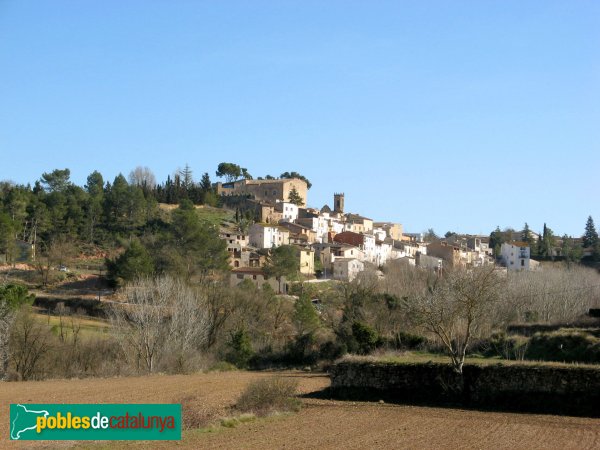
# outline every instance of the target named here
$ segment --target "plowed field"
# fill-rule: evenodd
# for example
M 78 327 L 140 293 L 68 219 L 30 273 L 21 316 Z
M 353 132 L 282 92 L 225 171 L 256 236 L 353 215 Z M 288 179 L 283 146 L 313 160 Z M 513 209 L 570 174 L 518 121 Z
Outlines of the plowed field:
M 235 428 L 222 428 L 212 433 L 201 433 L 195 430 L 185 431 L 181 443 L 125 443 L 15 442 L 8 441 L 10 403 L 145 403 L 174 402 L 188 395 L 196 396 L 208 408 L 224 413 L 248 383 L 258 378 L 272 376 L 272 373 L 228 372 L 178 376 L 158 376 L 104 379 L 66 380 L 0 384 L 0 448 L 67 448 L 75 446 L 86 448 L 183 448 L 318 449 L 429 448 L 474 448 L 565 449 L 600 448 L 600 419 L 490 412 L 371 403 L 333 401 L 308 398 L 303 400 L 304 407 L 299 414 L 263 419 L 239 425 Z M 318 391 L 329 385 L 329 379 L 322 375 L 286 372 L 279 375 L 299 378 L 302 393 Z

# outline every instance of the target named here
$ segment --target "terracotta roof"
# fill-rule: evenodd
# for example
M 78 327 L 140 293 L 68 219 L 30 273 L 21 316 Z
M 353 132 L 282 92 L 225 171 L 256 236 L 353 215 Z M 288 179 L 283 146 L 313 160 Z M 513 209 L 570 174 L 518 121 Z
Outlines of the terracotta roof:
M 514 246 L 521 247 L 529 247 L 530 245 L 528 243 L 519 241 L 513 241 L 515 242 L 510 242 L 509 244 Z

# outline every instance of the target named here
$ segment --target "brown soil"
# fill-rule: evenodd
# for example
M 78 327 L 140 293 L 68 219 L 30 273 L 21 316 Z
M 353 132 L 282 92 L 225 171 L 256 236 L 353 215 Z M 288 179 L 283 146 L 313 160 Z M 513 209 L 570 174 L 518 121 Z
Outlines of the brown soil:
M 333 401 L 308 398 L 303 400 L 304 408 L 298 414 L 262 419 L 239 425 L 234 429 L 222 428 L 212 433 L 202 433 L 196 430 L 185 431 L 179 448 L 263 448 L 318 449 L 427 448 L 515 448 L 531 449 L 568 448 L 600 448 L 600 419 L 489 412 L 371 403 Z M 247 384 L 257 378 L 273 376 L 274 373 L 228 372 L 179 376 L 159 376 L 103 379 L 65 380 L 0 384 L 0 448 L 58 448 L 73 447 L 73 442 L 8 442 L 9 403 L 111 403 L 176 402 L 186 396 L 197 396 L 208 407 L 223 415 Z M 316 374 L 284 372 L 278 375 L 298 378 L 302 393 L 318 391 L 329 385 L 328 377 Z M 140 442 L 136 443 L 105 443 L 98 447 L 173 448 L 175 443 Z M 85 448 L 96 447 L 93 443 L 78 443 Z

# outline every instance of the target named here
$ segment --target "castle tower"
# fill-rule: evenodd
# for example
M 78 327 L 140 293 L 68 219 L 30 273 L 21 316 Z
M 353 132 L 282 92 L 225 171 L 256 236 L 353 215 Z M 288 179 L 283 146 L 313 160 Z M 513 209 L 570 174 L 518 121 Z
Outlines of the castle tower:
M 335 193 L 334 196 L 334 212 L 337 213 L 343 214 L 344 212 L 344 193 Z

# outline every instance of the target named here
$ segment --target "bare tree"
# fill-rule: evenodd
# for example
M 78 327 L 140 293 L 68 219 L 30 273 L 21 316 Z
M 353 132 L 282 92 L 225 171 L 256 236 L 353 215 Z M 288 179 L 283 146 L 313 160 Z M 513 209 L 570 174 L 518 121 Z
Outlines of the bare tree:
M 0 299 L 0 372 L 0 377 L 5 380 L 8 372 L 9 356 L 9 341 L 11 328 L 16 314 L 14 310 L 8 302 L 3 299 Z
M 441 342 L 451 358 L 452 365 L 456 372 L 462 373 L 466 352 L 473 338 L 479 335 L 488 324 L 489 310 L 494 304 L 498 298 L 499 292 L 504 279 L 497 274 L 493 266 L 485 266 L 466 270 L 457 270 L 449 273 L 444 277 L 435 277 L 431 282 L 426 294 L 419 297 L 406 299 L 409 315 L 416 323 L 435 335 Z
M 499 313 L 513 322 L 533 321 L 538 322 L 564 322 L 573 320 L 585 313 L 590 308 L 600 306 L 600 277 L 596 270 L 574 265 L 568 268 L 562 268 L 554 266 L 547 266 L 538 271 L 511 272 L 508 276 L 507 289 L 503 297 L 503 301 L 499 308 Z
M 130 172 L 129 176 L 129 180 L 130 184 L 140 187 L 145 190 L 149 190 L 153 189 L 156 185 L 156 179 L 154 173 L 147 167 L 138 166 Z
M 186 372 L 190 361 L 193 361 L 194 357 L 206 344 L 210 327 L 210 320 L 205 301 L 197 291 L 177 281 L 172 284 L 172 300 L 168 344 L 169 352 L 175 363 L 175 371 L 181 373 Z
M 36 261 L 36 267 L 42 278 L 42 282 L 44 286 L 49 284 L 51 270 L 68 264 L 71 259 L 76 253 L 76 249 L 72 241 L 67 237 L 62 235 L 57 237 L 44 246 L 41 256 Z
M 207 339 L 205 343 L 205 348 L 209 349 L 215 345 L 218 337 L 234 310 L 234 305 L 232 297 L 223 287 L 220 283 L 207 280 L 202 283 L 199 287 L 199 294 L 203 297 L 207 315 L 208 322 L 207 335 Z
M 25 381 L 36 377 L 38 374 L 40 363 L 44 357 L 52 347 L 52 335 L 48 327 L 44 324 L 40 323 L 31 311 L 31 307 L 27 305 L 20 309 L 17 315 L 11 330 L 11 335 L 10 356 L 13 361 L 15 370 L 20 380 Z
M 176 361 L 183 367 L 184 358 L 192 350 L 198 350 L 207 340 L 209 319 L 203 299 L 181 281 L 168 277 L 142 278 L 124 287 L 126 303 L 111 308 L 111 319 L 116 336 L 128 358 L 140 370 L 154 372 L 160 359 L 167 353 L 175 352 Z

